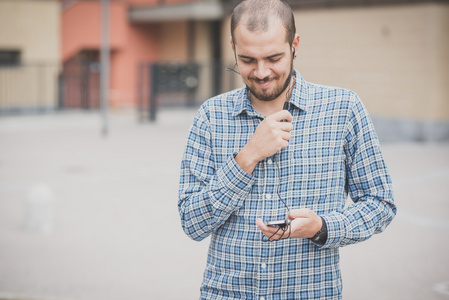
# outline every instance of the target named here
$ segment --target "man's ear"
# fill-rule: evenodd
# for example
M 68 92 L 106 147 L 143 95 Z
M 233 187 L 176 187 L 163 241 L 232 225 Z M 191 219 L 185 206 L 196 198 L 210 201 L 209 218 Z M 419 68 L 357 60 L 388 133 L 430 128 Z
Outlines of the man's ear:
M 232 37 L 231 35 L 230 40 L 231 47 L 235 55 L 235 47 L 234 42 Z
M 293 41 L 292 46 L 295 50 L 296 53 L 298 53 L 298 49 L 300 40 L 300 38 L 298 34 L 295 34 Z

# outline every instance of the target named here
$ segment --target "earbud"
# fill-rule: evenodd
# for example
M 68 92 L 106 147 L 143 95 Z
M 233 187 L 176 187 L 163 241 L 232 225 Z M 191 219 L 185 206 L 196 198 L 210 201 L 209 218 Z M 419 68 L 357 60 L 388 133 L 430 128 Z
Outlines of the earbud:
M 293 58 L 296 58 L 296 53 L 295 48 L 291 48 L 293 49 Z

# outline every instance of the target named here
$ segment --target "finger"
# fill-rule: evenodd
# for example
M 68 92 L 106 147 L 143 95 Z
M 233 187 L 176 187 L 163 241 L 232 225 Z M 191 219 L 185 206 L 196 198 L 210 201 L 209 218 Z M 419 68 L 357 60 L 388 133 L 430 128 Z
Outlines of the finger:
M 286 141 L 290 140 L 292 136 L 289 132 L 284 132 L 282 135 L 282 139 Z
M 279 147 L 278 151 L 282 149 L 283 149 L 287 148 L 289 144 L 288 140 L 286 140 L 282 139 L 279 143 Z
M 275 240 L 286 239 L 290 237 L 291 229 L 290 224 L 289 226 L 278 228 L 276 228 L 276 230 L 275 234 L 274 234 L 269 237 L 267 237 L 271 240 Z
M 257 218 L 256 220 L 256 224 L 262 232 L 267 238 L 276 239 L 278 239 L 279 238 L 281 234 L 279 234 L 280 231 L 278 227 L 267 226 L 260 218 Z M 275 232 L 278 231 L 278 233 Z
M 283 131 L 289 132 L 293 129 L 293 125 L 289 122 L 281 122 L 280 125 L 280 129 Z
M 288 225 L 286 229 L 285 227 L 285 232 L 283 237 L 281 238 L 286 239 L 287 239 L 291 237 L 292 230 L 292 226 L 290 225 Z
M 288 122 L 289 122 L 292 120 L 292 116 L 290 112 L 286 110 L 281 110 L 269 116 L 269 118 L 275 118 L 273 119 L 279 122 L 284 120 Z
M 256 224 L 259 228 L 265 235 L 265 233 L 269 234 L 271 232 L 272 235 L 276 230 L 276 228 L 267 225 L 259 218 L 256 219 Z
M 266 226 L 267 227 L 260 218 L 257 218 L 256 220 L 256 224 L 259 228 L 261 231 L 266 230 Z

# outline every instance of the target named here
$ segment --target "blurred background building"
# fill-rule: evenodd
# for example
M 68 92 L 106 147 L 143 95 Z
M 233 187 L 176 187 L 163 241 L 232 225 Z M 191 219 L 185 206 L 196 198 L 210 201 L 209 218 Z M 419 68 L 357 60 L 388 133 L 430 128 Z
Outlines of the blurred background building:
M 369 110 L 381 139 L 385 141 L 402 140 L 429 141 L 449 140 L 449 1 L 365 0 L 288 0 L 294 10 L 301 43 L 295 66 L 307 81 L 349 88 L 357 92 Z M 229 44 L 229 25 L 232 8 L 240 1 L 212 0 L 110 0 L 110 106 L 117 109 L 136 107 L 141 118 L 155 117 L 151 107 L 172 106 L 196 106 L 212 95 L 241 86 L 239 76 L 226 69 L 234 67 L 234 57 Z M 100 0 L 2 0 L 0 6 L 0 114 L 25 111 L 42 111 L 73 108 L 99 109 Z
M 176 204 L 180 161 L 186 136 L 196 107 L 210 96 L 242 86 L 239 75 L 226 69 L 235 67 L 234 57 L 229 44 L 230 13 L 238 1 L 122 0 L 110 0 L 110 105 L 111 133 L 106 139 L 99 136 L 100 11 L 100 0 L 0 0 L 0 266 L 0 299 L 69 299 L 74 300 L 107 299 L 198 299 L 199 288 L 207 257 L 207 243 L 193 243 L 182 231 Z M 449 292 L 449 238 L 449 212 L 447 199 L 449 182 L 449 1 L 396 0 L 287 0 L 294 10 L 301 42 L 294 65 L 307 81 L 349 88 L 358 93 L 370 112 L 381 140 L 400 142 L 382 144 L 384 156 L 391 173 L 399 210 L 396 219 L 386 232 L 366 243 L 344 248 L 341 261 L 344 274 L 343 299 L 446 299 Z M 160 107 L 155 123 L 142 126 L 136 120 L 156 117 L 155 107 Z M 408 141 L 447 141 L 443 143 L 412 143 Z
M 60 4 L 56 1 L 34 1 L 12 0 L 8 1 L 0 1 L 0 115 L 5 113 L 44 110 L 54 109 L 58 102 L 58 79 L 60 60 Z

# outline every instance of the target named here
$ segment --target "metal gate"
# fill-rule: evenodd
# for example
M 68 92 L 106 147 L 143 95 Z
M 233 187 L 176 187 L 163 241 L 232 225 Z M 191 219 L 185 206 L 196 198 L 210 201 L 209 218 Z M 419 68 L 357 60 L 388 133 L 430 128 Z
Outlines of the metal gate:
M 65 64 L 59 79 L 59 88 L 60 92 L 59 97 L 59 107 L 62 108 L 98 109 L 100 101 L 99 98 L 99 83 L 100 75 L 98 62 L 79 62 L 73 63 Z
M 140 120 L 146 120 L 155 121 L 158 108 L 163 107 L 189 107 L 198 106 L 207 99 L 222 92 L 235 88 L 237 81 L 237 76 L 232 72 L 225 72 L 226 69 L 224 64 L 220 62 L 202 64 L 190 62 L 191 63 L 143 63 L 139 66 L 138 97 L 138 101 L 137 105 Z

